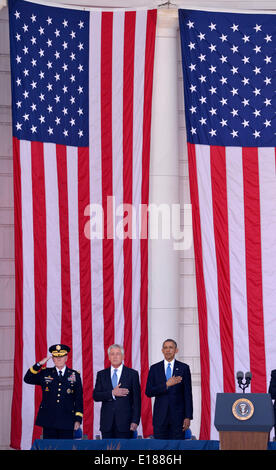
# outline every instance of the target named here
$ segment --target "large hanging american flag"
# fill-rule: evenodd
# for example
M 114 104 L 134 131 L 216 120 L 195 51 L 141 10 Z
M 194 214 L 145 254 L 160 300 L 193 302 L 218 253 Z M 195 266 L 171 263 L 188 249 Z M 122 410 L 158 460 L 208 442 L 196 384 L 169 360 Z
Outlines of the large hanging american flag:
M 275 70 L 276 66 L 276 17 L 272 14 L 249 14 L 179 10 L 181 36 L 191 201 L 193 210 L 193 225 L 200 339 L 202 404 L 200 437 L 204 439 L 217 438 L 214 422 L 216 392 L 240 392 L 235 377 L 237 371 L 252 371 L 251 392 L 267 392 L 271 369 L 275 368 L 276 348 L 275 336 L 276 324 L 275 306 L 276 302 L 276 176 L 275 172 L 276 120 Z
M 109 365 L 106 348 L 113 343 L 123 344 L 125 349 L 125 364 L 139 371 L 142 391 L 142 424 L 140 430 L 146 436 L 151 433 L 151 404 L 144 393 L 148 369 L 148 328 L 147 324 L 148 274 L 147 236 L 139 237 L 139 206 L 148 204 L 151 109 L 156 22 L 156 10 L 122 11 L 103 11 L 62 8 L 17 0 L 10 2 L 10 25 L 14 168 L 16 295 L 15 358 L 12 412 L 11 447 L 28 449 L 41 432 L 34 423 L 41 392 L 22 382 L 24 374 L 30 366 L 47 355 L 49 345 L 61 342 L 71 347 L 68 365 L 81 372 L 84 391 L 84 412 L 83 433 L 93 439 L 99 432 L 99 404 L 93 404 L 92 393 L 96 373 Z M 135 235 L 132 229 L 138 226 Z

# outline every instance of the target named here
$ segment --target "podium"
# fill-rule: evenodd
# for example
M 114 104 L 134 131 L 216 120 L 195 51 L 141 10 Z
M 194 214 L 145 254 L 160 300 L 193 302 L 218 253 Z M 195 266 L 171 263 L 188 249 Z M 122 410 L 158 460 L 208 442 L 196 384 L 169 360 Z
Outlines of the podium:
M 215 420 L 214 425 L 219 432 L 220 446 L 220 450 L 266 450 L 269 439 L 269 434 L 274 425 L 274 413 L 272 401 L 270 394 L 259 393 L 218 393 L 216 397 Z

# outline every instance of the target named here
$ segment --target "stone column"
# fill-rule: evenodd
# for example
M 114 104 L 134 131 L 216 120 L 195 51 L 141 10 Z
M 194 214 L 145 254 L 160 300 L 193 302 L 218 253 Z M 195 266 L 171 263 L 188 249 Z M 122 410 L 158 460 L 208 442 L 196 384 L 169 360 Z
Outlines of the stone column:
M 149 197 L 150 209 L 149 222 L 150 236 L 156 227 L 155 215 L 159 207 L 159 226 L 158 239 L 149 239 L 149 359 L 151 364 L 162 359 L 161 348 L 162 342 L 167 338 L 178 340 L 179 310 L 179 253 L 174 247 L 175 241 L 172 237 L 172 204 L 179 204 L 179 167 L 178 130 L 177 61 L 178 41 L 177 37 L 178 29 L 178 11 L 171 9 L 159 9 L 158 14 L 154 74 L 152 113 L 151 155 L 150 178 L 150 193 Z M 161 218 L 166 226 L 161 227 Z

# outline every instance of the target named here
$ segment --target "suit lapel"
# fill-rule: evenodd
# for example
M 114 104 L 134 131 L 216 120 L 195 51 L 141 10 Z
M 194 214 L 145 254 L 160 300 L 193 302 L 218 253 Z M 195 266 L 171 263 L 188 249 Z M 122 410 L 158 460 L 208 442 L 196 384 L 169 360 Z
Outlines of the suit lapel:
M 175 360 L 173 371 L 173 375 L 177 376 L 180 375 L 181 375 L 181 370 L 179 361 Z
M 160 362 L 160 373 L 159 371 L 160 376 L 163 376 L 166 382 L 167 378 L 166 380 L 165 366 L 165 362 L 164 360 Z
M 119 382 L 120 383 L 122 384 L 126 378 L 127 376 L 127 369 L 123 364 L 122 371 Z
M 109 388 L 112 389 L 113 389 L 113 387 L 111 379 L 111 367 L 108 368 L 104 370 L 105 375 L 105 379 L 107 383 Z

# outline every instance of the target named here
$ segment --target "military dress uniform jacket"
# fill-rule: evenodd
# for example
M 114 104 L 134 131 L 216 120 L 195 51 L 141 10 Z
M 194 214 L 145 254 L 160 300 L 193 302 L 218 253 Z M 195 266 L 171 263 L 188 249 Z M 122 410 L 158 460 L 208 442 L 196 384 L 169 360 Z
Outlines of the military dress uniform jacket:
M 73 429 L 75 421 L 82 422 L 83 412 L 83 395 L 82 384 L 80 374 L 76 371 L 67 367 L 62 377 L 59 376 L 55 367 L 49 368 L 41 368 L 38 364 L 34 364 L 26 373 L 24 379 L 25 383 L 42 386 L 42 399 L 36 419 L 36 425 L 43 427 L 47 427 L 59 429 Z

